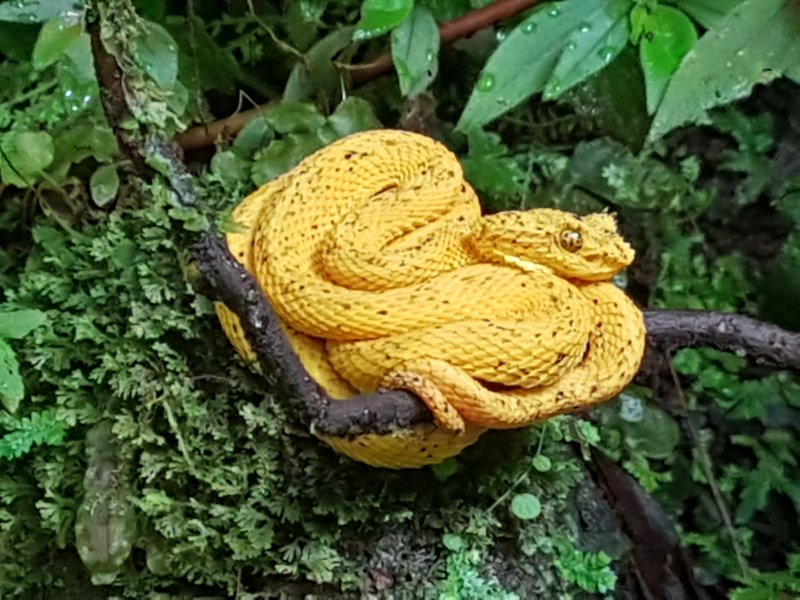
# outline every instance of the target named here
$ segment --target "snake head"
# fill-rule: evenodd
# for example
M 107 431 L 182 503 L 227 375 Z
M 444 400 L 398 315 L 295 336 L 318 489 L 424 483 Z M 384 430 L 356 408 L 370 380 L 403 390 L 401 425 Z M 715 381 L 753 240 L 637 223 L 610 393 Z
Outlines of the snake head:
M 549 267 L 558 275 L 566 278 L 587 281 L 599 281 L 608 280 L 631 264 L 635 256 L 634 250 L 623 238 L 619 232 L 614 216 L 607 213 L 598 213 L 582 216 L 555 209 L 541 209 L 499 213 L 484 217 L 482 230 L 472 242 L 479 254 L 489 260 L 507 262 L 508 256 Z

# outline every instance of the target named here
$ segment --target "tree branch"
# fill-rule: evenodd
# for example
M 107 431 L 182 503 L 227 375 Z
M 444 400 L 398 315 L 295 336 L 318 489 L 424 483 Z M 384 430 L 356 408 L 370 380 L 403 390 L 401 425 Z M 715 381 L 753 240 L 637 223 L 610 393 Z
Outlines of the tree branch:
M 498 0 L 485 7 L 472 11 L 461 17 L 444 23 L 440 27 L 440 38 L 442 43 L 449 43 L 472 34 L 497 22 L 508 18 L 533 7 L 542 0 Z M 252 119 L 262 113 L 269 104 L 248 110 L 214 122 L 190 128 L 176 136 L 173 140 L 184 150 L 193 150 L 211 145 L 221 134 L 236 135 Z M 365 84 L 394 69 L 391 53 L 386 52 L 368 63 L 352 65 L 347 68 L 356 86 Z
M 712 311 L 682 310 L 649 310 L 645 314 L 649 345 L 668 351 L 677 349 L 704 346 L 712 346 L 724 351 L 735 352 L 743 352 L 752 357 L 762 359 L 782 368 L 800 370 L 800 332 L 790 332 L 772 324 L 763 322 L 743 315 Z
M 278 319 L 256 280 L 231 255 L 224 240 L 208 234 L 197 247 L 194 256 L 216 299 L 223 302 L 240 317 L 247 338 L 258 356 L 264 373 L 279 373 L 281 389 L 296 401 L 301 415 L 314 431 L 325 435 L 352 436 L 367 432 L 384 433 L 392 429 L 430 421 L 432 416 L 422 402 L 412 394 L 399 390 L 383 390 L 345 400 L 334 400 L 312 379 L 294 352 L 280 327 Z M 644 312 L 650 347 L 673 350 L 678 348 L 711 345 L 726 351 L 743 351 L 752 357 L 766 359 L 780 367 L 800 370 L 800 333 L 789 332 L 776 326 L 740 315 L 706 311 L 678 311 L 657 310 Z
M 342 400 L 334 400 L 310 376 L 294 351 L 280 326 L 278 318 L 255 279 L 231 255 L 224 240 L 208 233 L 195 248 L 193 253 L 199 269 L 208 283 L 215 298 L 224 303 L 239 316 L 247 339 L 258 356 L 263 372 L 276 375 L 278 392 L 285 394 L 295 402 L 299 414 L 314 431 L 322 434 L 338 436 L 352 436 L 366 432 L 384 433 L 394 428 L 407 428 L 413 424 L 431 421 L 431 415 L 422 402 L 411 393 L 399 390 L 383 391 Z

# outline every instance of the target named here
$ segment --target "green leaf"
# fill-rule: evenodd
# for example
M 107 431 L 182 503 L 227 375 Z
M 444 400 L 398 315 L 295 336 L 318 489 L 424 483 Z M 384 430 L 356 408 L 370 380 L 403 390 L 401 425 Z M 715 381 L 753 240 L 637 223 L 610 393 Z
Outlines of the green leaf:
M 466 548 L 467 545 L 463 538 L 457 534 L 449 533 L 445 533 L 442 538 L 443 545 L 452 552 L 458 552 Z
M 18 409 L 19 403 L 24 398 L 24 384 L 19 369 L 19 365 L 14 351 L 7 342 L 0 338 L 0 402 L 8 412 L 13 413 Z
M 216 40 L 198 23 L 193 24 L 186 20 L 175 20 L 166 25 L 168 31 L 179 47 L 178 62 L 181 81 L 193 91 L 220 90 L 231 94 L 235 92 L 235 83 L 240 74 L 240 68 L 229 52 L 219 46 Z
M 19 164 L 15 160 L 15 167 L 24 173 L 36 173 L 40 172 L 50 165 L 53 159 L 53 142 L 51 136 L 45 132 L 17 132 L 14 136 L 14 149 L 19 160 Z
M 364 0 L 361 7 L 361 18 L 353 35 L 353 40 L 362 40 L 378 36 L 392 29 L 400 24 L 410 15 L 414 5 L 414 0 Z
M 171 89 L 176 82 L 178 71 L 178 61 L 177 44 L 163 26 L 145 20 L 143 27 L 143 34 L 136 41 L 135 45 L 137 58 L 140 64 L 157 85 L 163 89 Z
M 658 139 L 676 127 L 689 123 L 709 123 L 707 111 L 714 107 L 732 102 L 749 94 L 754 85 L 769 82 L 798 67 L 800 52 L 800 14 L 793 0 L 745 0 L 703 36 L 688 54 L 671 80 L 653 121 L 649 134 L 650 141 Z
M 407 97 L 412 97 L 424 91 L 435 78 L 438 70 L 438 58 L 440 39 L 438 26 L 433 16 L 427 8 L 417 6 L 406 20 L 391 32 L 391 48 L 393 61 L 395 65 L 402 94 Z
M 302 134 L 290 134 L 283 139 L 272 142 L 266 150 L 257 157 L 253 165 L 251 178 L 254 184 L 259 186 L 288 171 L 295 166 L 304 158 L 324 145 L 316 133 L 304 133 Z
M 525 173 L 515 159 L 509 155 L 509 150 L 502 142 L 497 134 L 476 129 L 468 131 L 469 154 L 461 160 L 468 181 L 480 192 L 488 194 L 506 194 L 523 193 L 526 189 Z
M 32 176 L 40 174 L 53 161 L 53 142 L 51 136 L 45 132 L 17 131 L 0 138 L 0 147 L 4 151 L 0 156 L 0 176 L 6 183 L 26 188 L 38 179 Z
M 19 339 L 25 336 L 32 331 L 46 322 L 47 318 L 46 314 L 40 310 L 32 309 L 25 309 L 6 312 L 0 312 L 0 338 L 11 339 Z
M 658 106 L 669 81 L 686 55 L 697 44 L 697 32 L 692 22 L 683 12 L 667 6 L 657 5 L 650 10 L 642 8 L 636 11 L 637 33 L 641 33 L 640 42 L 640 59 L 646 83 L 648 113 L 653 114 Z
M 319 111 L 314 104 L 307 102 L 291 102 L 278 105 L 268 111 L 265 117 L 270 126 L 277 132 L 282 134 L 291 133 L 299 133 L 315 131 L 325 123 L 325 118 Z
M 249 158 L 258 150 L 265 147 L 274 137 L 274 131 L 267 121 L 264 115 L 260 115 L 250 120 L 243 128 L 237 136 L 232 144 L 232 148 L 235 153 L 244 158 Z
M 342 50 L 351 44 L 353 27 L 344 27 L 331 32 L 309 49 L 302 60 L 297 62 L 290 74 L 283 92 L 283 102 L 292 102 L 305 100 L 314 95 L 320 95 L 325 92 L 329 93 L 338 92 L 340 84 L 340 71 L 332 62 L 334 56 Z
M 239 181 L 243 181 L 247 178 L 249 163 L 238 154 L 230 149 L 225 151 L 218 152 L 212 157 L 210 165 L 211 172 L 218 176 L 223 180 L 235 182 Z
M 747 482 L 741 493 L 741 499 L 739 504 L 736 509 L 735 517 L 737 524 L 745 524 L 750 522 L 754 514 L 765 507 L 772 487 L 773 478 L 769 472 L 758 468 L 747 474 Z
M 725 15 L 743 1 L 741 0 L 675 0 L 674 4 L 693 18 L 706 28 L 713 28 Z
M 531 520 L 537 518 L 541 513 L 542 508 L 541 503 L 538 497 L 529 493 L 522 493 L 514 496 L 512 500 L 510 509 L 513 515 L 522 520 Z
M 116 197 L 120 183 L 116 165 L 104 165 L 97 169 L 92 175 L 90 181 L 90 188 L 93 201 L 97 206 L 102 207 L 109 203 Z
M 544 89 L 543 98 L 547 100 L 557 98 L 566 91 L 608 65 L 626 46 L 629 35 L 628 13 L 631 7 L 631 0 L 602 0 L 585 14 L 585 20 L 581 22 L 568 38 L 567 43 Z
M 431 470 L 438 481 L 445 481 L 454 475 L 461 469 L 458 460 L 454 457 L 450 457 L 439 463 L 431 466 Z
M 478 128 L 518 105 L 543 88 L 558 62 L 569 35 L 582 24 L 586 16 L 586 6 L 582 0 L 567 0 L 562 2 L 545 5 L 520 23 L 499 46 L 488 60 L 473 90 L 457 125 L 457 130 L 464 131 Z
M 27 23 L 44 22 L 64 14 L 75 10 L 76 0 L 26 0 L 24 1 L 7 1 L 0 4 L 0 21 L 7 21 L 23 23 Z
M 12 423 L 14 430 L 0 438 L 0 457 L 13 459 L 25 455 L 33 446 L 42 445 L 62 445 L 66 433 L 65 424 L 58 418 L 52 409 L 40 412 L 34 412 L 29 416 Z
M 334 112 L 328 119 L 328 123 L 339 137 L 343 137 L 361 131 L 380 128 L 383 126 L 373 112 L 372 106 L 368 101 L 354 96 L 350 96 L 339 104 Z
M 40 70 L 45 68 L 59 59 L 70 45 L 80 36 L 82 28 L 80 24 L 75 24 L 73 19 L 57 18 L 44 23 L 34 47 L 32 58 L 32 64 L 35 69 Z
M 552 462 L 550 458 L 544 455 L 539 454 L 534 456 L 532 460 L 532 465 L 537 471 L 542 472 L 549 472 L 552 467 Z

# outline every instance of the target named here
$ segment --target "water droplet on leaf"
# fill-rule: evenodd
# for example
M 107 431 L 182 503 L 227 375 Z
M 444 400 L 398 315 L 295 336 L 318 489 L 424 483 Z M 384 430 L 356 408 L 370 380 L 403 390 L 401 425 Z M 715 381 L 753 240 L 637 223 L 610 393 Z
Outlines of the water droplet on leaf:
M 490 73 L 486 73 L 481 76 L 476 86 L 476 89 L 481 92 L 487 92 L 493 89 L 495 85 L 496 81 L 495 76 Z
M 598 52 L 599 58 L 605 62 L 609 62 L 613 59 L 616 54 L 617 50 L 614 46 L 603 46 Z
M 526 34 L 530 34 L 537 30 L 537 26 L 535 22 L 527 22 L 529 23 L 525 23 L 522 27 L 522 32 Z

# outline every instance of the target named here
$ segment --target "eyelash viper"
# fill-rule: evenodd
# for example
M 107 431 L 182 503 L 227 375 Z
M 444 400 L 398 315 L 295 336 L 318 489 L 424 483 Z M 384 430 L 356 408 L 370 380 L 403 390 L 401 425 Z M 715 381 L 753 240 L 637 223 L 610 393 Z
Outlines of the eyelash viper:
M 482 216 L 478 198 L 464 178 L 458 159 L 440 143 L 421 135 L 397 130 L 372 130 L 345 137 L 312 154 L 292 170 L 257 189 L 236 208 L 233 216 L 243 229 L 226 235 L 230 251 L 257 279 L 280 318 L 291 343 L 311 375 L 336 399 L 382 387 L 405 388 L 417 394 L 433 413 L 435 423 L 385 435 L 367 434 L 351 439 L 323 437 L 334 449 L 376 467 L 408 468 L 437 463 L 473 443 L 488 428 L 515 428 L 603 401 L 619 393 L 635 375 L 644 352 L 645 332 L 641 310 L 609 280 L 632 262 L 635 253 L 621 237 L 611 214 L 579 216 L 553 209 L 535 209 Z M 256 361 L 235 315 L 219 303 L 216 311 L 230 341 L 247 360 Z

